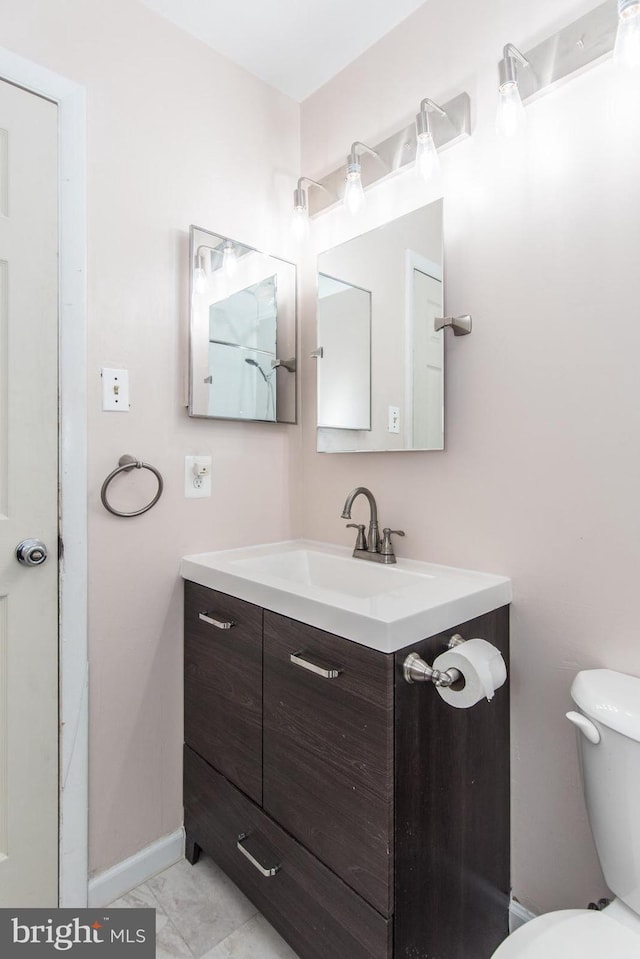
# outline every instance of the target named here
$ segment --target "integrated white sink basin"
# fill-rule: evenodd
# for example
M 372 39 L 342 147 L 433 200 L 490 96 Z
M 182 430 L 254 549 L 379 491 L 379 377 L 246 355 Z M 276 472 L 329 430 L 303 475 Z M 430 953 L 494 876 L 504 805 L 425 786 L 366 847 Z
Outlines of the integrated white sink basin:
M 248 559 L 235 560 L 235 567 L 249 575 L 276 577 L 293 583 L 336 592 L 353 598 L 368 598 L 394 592 L 401 588 L 423 585 L 425 578 L 433 578 L 430 574 L 410 572 L 396 565 L 384 567 L 368 561 L 354 561 L 350 555 L 342 556 L 308 547 L 274 552 Z
M 349 549 L 310 541 L 297 540 L 187 556 L 182 559 L 180 569 L 182 577 L 387 653 L 394 651 L 509 603 L 511 599 L 511 583 L 506 577 L 403 559 L 389 566 L 353 558 Z

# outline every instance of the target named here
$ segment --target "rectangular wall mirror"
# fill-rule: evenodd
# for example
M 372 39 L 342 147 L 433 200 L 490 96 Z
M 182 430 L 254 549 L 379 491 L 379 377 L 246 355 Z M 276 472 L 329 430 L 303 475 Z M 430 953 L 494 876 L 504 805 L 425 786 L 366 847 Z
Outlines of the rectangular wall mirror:
M 192 226 L 190 232 L 191 287 L 189 409 L 190 416 L 254 421 L 296 423 L 296 268 L 294 264 L 256 250 L 229 238 Z
M 444 380 L 443 331 L 434 332 L 434 318 L 443 316 L 443 201 L 439 200 L 320 254 L 318 259 L 317 382 L 317 450 L 323 452 L 406 450 L 440 450 L 444 448 Z

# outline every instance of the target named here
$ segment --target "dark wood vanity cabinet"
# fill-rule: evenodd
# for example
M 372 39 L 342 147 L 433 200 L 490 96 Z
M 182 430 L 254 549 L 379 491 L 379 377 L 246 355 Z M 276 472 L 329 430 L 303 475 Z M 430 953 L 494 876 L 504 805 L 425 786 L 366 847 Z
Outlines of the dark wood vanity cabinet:
M 185 742 L 197 753 L 258 804 L 262 803 L 262 609 L 187 581 L 185 585 L 185 634 L 184 650 Z
M 507 933 L 509 882 L 509 696 L 505 685 L 492 700 L 465 710 L 446 705 L 431 684 L 406 684 L 401 667 L 410 650 L 432 663 L 455 631 L 467 638 L 481 636 L 498 647 L 508 662 L 508 608 L 500 609 L 388 655 L 191 583 L 186 583 L 185 640 L 185 820 L 188 859 L 196 861 L 200 848 L 209 853 L 250 898 L 303 959 L 488 959 Z
M 263 799 L 264 809 L 385 917 L 392 914 L 393 844 L 393 658 L 265 610 L 264 619 L 264 744 Z M 328 678 L 312 669 L 337 674 Z

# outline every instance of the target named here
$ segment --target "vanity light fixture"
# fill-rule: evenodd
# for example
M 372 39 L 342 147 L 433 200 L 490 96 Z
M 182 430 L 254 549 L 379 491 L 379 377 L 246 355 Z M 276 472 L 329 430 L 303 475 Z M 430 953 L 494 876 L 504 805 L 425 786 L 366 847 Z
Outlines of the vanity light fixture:
M 318 187 L 326 192 L 329 192 L 323 184 L 317 181 L 307 177 L 301 176 L 297 182 L 297 186 L 293 194 L 294 199 L 293 210 L 292 229 L 295 237 L 299 240 L 305 239 L 309 232 L 309 220 L 307 196 L 308 190 L 303 187 L 303 183 Z
M 625 69 L 638 70 L 640 66 L 640 2 L 636 0 L 617 0 L 618 12 L 618 23 L 614 53 L 617 64 Z
M 362 181 L 361 166 L 358 150 L 366 152 L 371 155 L 379 158 L 378 152 L 359 141 L 355 141 L 347 158 L 346 183 L 343 201 L 346 210 L 352 215 L 357 215 L 362 211 L 366 203 Z
M 556 84 L 610 55 L 615 48 L 615 58 L 627 65 L 640 67 L 640 0 L 608 0 L 568 25 L 533 48 L 522 53 L 512 44 L 506 44 L 499 66 L 499 79 L 500 98 L 496 129 L 498 134 L 506 137 L 515 136 L 521 131 L 524 121 L 523 103 L 548 91 Z
M 417 141 L 415 166 L 417 174 L 426 182 L 439 173 L 440 166 L 439 159 L 431 127 L 429 113 L 431 109 L 442 117 L 446 117 L 446 111 L 429 98 L 424 98 L 420 105 L 420 111 L 416 117 L 416 137 Z
M 352 212 L 356 212 L 363 207 L 365 189 L 394 173 L 411 168 L 415 169 L 418 147 L 418 133 L 431 133 L 435 151 L 469 137 L 471 129 L 470 99 L 468 93 L 462 93 L 439 106 L 428 99 L 421 102 L 421 113 L 427 108 L 428 115 L 425 120 L 413 117 L 388 138 L 370 147 L 358 141 L 353 144 L 347 160 L 347 174 L 345 179 L 345 169 L 342 165 L 320 179 L 319 184 L 324 190 L 311 192 L 307 197 L 310 217 L 317 214 L 334 204 L 336 198 L 342 197 L 345 205 Z
M 520 93 L 518 77 L 518 64 L 524 67 L 529 67 L 529 62 L 526 58 L 514 45 L 509 43 L 504 47 L 503 58 L 499 64 L 500 76 L 498 108 L 496 119 L 496 134 L 502 138 L 515 138 L 523 133 L 525 126 L 525 120 L 524 109 Z

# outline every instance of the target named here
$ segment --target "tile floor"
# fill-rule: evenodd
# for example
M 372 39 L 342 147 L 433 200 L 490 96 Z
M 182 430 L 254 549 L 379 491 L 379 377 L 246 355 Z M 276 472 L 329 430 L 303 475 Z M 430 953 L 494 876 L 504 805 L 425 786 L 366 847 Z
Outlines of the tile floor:
M 184 859 L 111 904 L 112 907 L 151 907 L 156 909 L 156 959 L 297 959 L 296 955 L 239 890 L 204 853 L 196 865 L 191 867 Z

